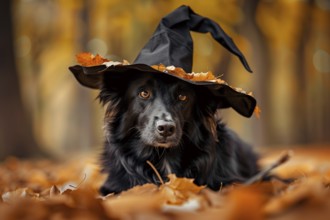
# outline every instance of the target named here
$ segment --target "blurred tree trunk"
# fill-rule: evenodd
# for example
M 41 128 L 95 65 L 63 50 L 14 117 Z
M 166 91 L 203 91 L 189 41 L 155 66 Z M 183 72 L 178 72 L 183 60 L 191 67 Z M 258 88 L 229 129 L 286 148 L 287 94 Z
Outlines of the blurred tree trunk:
M 12 10 L 12 1 L 8 0 L 3 0 L 0 4 L 0 14 L 2 14 L 2 18 L 0 21 L 0 50 L 2 54 L 1 58 L 2 62 L 0 66 L 0 98 L 1 102 L 0 113 L 0 159 L 10 155 L 21 157 L 28 157 L 42 154 L 41 151 L 36 142 L 33 135 L 31 123 L 23 105 L 20 88 L 18 72 L 15 65 L 14 44 Z
M 269 93 L 268 84 L 270 76 L 269 75 L 269 70 L 271 67 L 270 57 L 269 53 L 270 53 L 265 36 L 264 36 L 256 22 L 256 12 L 258 8 L 260 1 L 258 0 L 252 0 L 250 1 L 243 1 L 241 7 L 244 15 L 244 19 L 239 28 L 241 33 L 247 37 L 252 46 L 253 55 L 253 59 L 251 59 L 253 62 L 251 66 L 255 74 L 258 74 L 254 77 L 256 77 L 257 82 L 255 83 L 256 87 L 254 91 L 258 104 L 262 110 L 262 118 L 266 119 L 270 117 L 268 108 L 269 106 Z M 264 145 L 269 143 L 273 141 L 270 136 L 271 130 L 266 120 L 260 120 L 257 127 L 257 132 L 255 132 L 255 145 Z
M 92 105 L 90 101 L 90 95 L 91 95 L 89 90 L 81 86 L 78 87 L 79 95 L 76 100 L 75 108 L 71 110 L 80 115 L 76 118 L 79 120 L 74 122 L 75 125 L 83 124 L 84 126 L 81 131 L 84 135 L 78 134 L 77 139 L 72 141 L 78 142 L 76 141 L 80 139 L 79 146 L 73 143 L 69 144 L 67 148 L 74 151 L 84 149 L 91 149 L 95 140 L 92 139 L 96 137 L 94 137 L 91 131 L 93 123 L 93 117 L 91 117 L 93 114 Z M 91 32 L 90 17 L 91 19 L 90 12 L 93 7 L 93 1 L 89 0 L 82 0 L 82 9 L 80 13 L 80 18 L 82 21 L 81 37 L 80 35 L 81 40 L 79 41 L 80 45 L 79 46 L 83 49 L 80 51 L 91 51 L 87 47 L 88 43 L 91 38 Z
M 306 45 L 308 45 L 310 39 L 311 25 L 313 18 L 313 7 L 315 3 L 314 0 L 305 0 L 306 7 L 303 8 L 301 14 L 303 15 L 301 20 L 299 23 L 303 24 L 297 37 L 297 49 L 294 66 L 295 68 L 295 79 L 297 83 L 299 93 L 299 99 L 296 99 L 293 111 L 294 124 L 301 129 L 292 129 L 297 132 L 294 135 L 294 142 L 301 143 L 305 144 L 313 140 L 314 137 L 311 137 L 314 133 L 309 134 L 308 129 L 308 122 L 307 105 L 308 101 L 307 98 L 306 89 L 308 81 L 307 74 L 307 67 L 303 61 L 306 55 L 305 52 Z

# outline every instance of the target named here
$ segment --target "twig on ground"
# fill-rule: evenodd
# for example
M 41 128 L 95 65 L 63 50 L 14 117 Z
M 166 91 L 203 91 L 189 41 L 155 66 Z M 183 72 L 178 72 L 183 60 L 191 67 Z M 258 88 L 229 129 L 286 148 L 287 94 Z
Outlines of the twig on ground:
M 164 182 L 162 178 L 157 170 L 153 164 L 148 160 L 146 161 L 147 163 L 153 170 L 157 176 L 162 185 L 164 185 Z
M 284 153 L 283 154 L 280 158 L 270 165 L 263 170 L 262 170 L 254 176 L 249 179 L 243 183 L 245 184 L 243 185 L 249 185 L 258 182 L 262 180 L 266 177 L 267 177 L 272 170 L 288 161 L 293 154 L 293 150 L 292 152 L 291 150 Z

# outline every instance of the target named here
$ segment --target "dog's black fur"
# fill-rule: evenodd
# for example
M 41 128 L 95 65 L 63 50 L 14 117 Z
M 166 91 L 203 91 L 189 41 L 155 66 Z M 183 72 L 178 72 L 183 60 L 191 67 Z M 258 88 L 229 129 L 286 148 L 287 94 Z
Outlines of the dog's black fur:
M 105 117 L 105 147 L 102 155 L 103 167 L 104 172 L 109 173 L 108 177 L 100 190 L 101 194 L 118 193 L 134 186 L 149 183 L 160 183 L 155 173 L 145 161 L 150 161 L 158 171 L 164 180 L 167 180 L 167 175 L 173 173 L 180 177 L 194 178 L 197 185 L 205 185 L 214 190 L 218 190 L 220 186 L 235 182 L 241 182 L 252 176 L 258 172 L 257 156 L 248 145 L 241 141 L 237 136 L 215 117 L 218 104 L 210 91 L 206 88 L 190 84 L 170 76 L 160 74 L 130 73 L 119 73 L 123 75 L 113 74 L 104 75 L 102 88 L 99 97 L 100 101 L 107 106 Z

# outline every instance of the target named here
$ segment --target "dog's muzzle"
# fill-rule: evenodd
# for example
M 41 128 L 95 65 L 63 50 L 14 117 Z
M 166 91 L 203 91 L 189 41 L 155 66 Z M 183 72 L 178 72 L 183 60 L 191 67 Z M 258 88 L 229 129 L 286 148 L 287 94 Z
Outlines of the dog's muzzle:
M 174 146 L 178 144 L 178 139 L 180 135 L 178 135 L 177 128 L 175 123 L 171 118 L 170 120 L 166 119 L 154 119 L 156 120 L 154 124 L 153 132 L 154 138 L 153 142 L 155 147 L 164 147 L 166 148 Z
M 175 123 L 173 121 L 157 120 L 155 124 L 156 130 L 159 136 L 166 138 L 171 136 L 175 133 L 176 127 Z

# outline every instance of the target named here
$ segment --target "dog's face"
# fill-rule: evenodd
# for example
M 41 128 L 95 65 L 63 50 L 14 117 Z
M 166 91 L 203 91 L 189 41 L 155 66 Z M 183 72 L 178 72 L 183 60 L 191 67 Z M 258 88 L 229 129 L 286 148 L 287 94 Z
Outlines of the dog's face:
M 105 118 L 106 128 L 106 136 L 110 135 L 118 141 L 130 142 L 134 139 L 137 139 L 145 146 L 168 148 L 179 146 L 183 136 L 187 137 L 195 142 L 203 139 L 203 132 L 197 131 L 201 127 L 205 128 L 216 137 L 214 115 L 217 108 L 217 104 L 216 100 L 209 90 L 205 88 L 196 86 L 171 76 L 159 74 L 141 73 L 137 74 L 126 72 L 119 75 L 106 75 L 103 80 L 103 87 L 101 90 L 99 98 L 104 104 L 109 102 Z
M 194 105 L 195 97 L 194 91 L 188 84 L 169 77 L 155 76 L 149 74 L 141 77 L 129 83 L 128 87 L 126 91 L 125 98 L 127 101 L 128 112 L 133 112 L 136 117 L 136 123 L 135 127 L 139 134 L 142 142 L 146 145 L 165 148 L 177 146 L 179 143 L 183 134 L 183 128 L 191 116 L 192 109 Z

